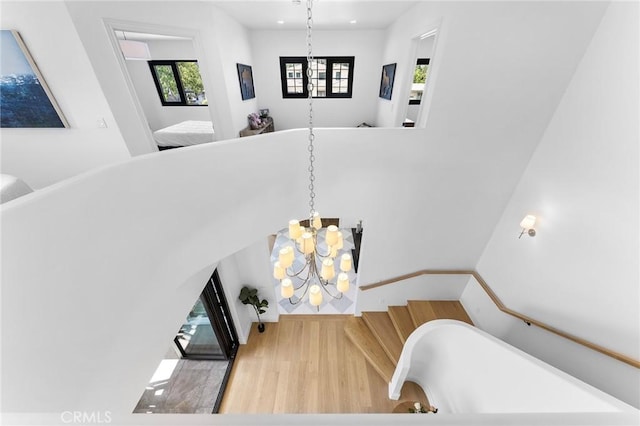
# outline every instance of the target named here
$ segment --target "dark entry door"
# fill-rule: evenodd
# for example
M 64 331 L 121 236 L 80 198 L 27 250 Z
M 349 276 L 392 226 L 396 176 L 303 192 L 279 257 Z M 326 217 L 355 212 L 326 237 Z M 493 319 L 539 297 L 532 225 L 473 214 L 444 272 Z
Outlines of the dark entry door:
M 215 270 L 206 284 L 203 291 L 194 304 L 185 321 L 174 340 L 183 358 L 194 359 L 228 360 L 234 357 L 238 347 L 238 339 L 217 270 Z

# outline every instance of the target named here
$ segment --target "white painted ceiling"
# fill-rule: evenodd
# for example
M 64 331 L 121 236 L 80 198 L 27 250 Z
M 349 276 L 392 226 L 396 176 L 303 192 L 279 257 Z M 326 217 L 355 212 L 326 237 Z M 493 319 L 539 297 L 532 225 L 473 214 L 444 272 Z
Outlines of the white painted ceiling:
M 313 28 L 317 30 L 348 30 L 381 29 L 386 28 L 411 7 L 420 1 L 388 0 L 314 0 L 313 7 Z M 212 3 L 249 29 L 272 30 L 300 30 L 305 28 L 306 22 L 306 1 L 302 0 L 299 4 L 291 0 L 257 0 L 249 1 L 227 0 L 212 0 Z M 285 22 L 280 25 L 278 21 Z M 353 19 L 357 22 L 352 24 Z

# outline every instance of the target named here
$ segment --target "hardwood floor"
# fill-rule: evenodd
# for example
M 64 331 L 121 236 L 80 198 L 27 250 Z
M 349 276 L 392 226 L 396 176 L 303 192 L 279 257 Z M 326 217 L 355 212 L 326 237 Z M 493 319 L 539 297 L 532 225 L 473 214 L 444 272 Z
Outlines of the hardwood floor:
M 259 334 L 254 324 L 247 344 L 240 347 L 219 413 L 391 413 L 396 405 L 402 401 L 390 401 L 387 396 L 388 385 L 372 368 L 361 353 L 345 336 L 344 327 L 350 315 L 289 315 L 280 317 L 279 323 L 266 323 L 266 332 Z M 428 404 L 424 394 L 418 386 L 408 382 L 403 389 L 403 400 L 419 401 Z

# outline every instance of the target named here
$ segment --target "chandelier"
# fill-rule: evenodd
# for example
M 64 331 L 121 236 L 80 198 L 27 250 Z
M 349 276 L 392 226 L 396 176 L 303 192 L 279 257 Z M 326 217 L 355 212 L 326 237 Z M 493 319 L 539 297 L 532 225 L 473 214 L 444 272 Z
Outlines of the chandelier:
M 310 210 L 308 223 L 304 226 L 297 220 L 289 221 L 288 232 L 291 243 L 280 249 L 273 270 L 274 277 L 280 281 L 281 296 L 293 304 L 300 303 L 308 295 L 309 302 L 319 310 L 324 294 L 336 299 L 342 298 L 343 293 L 348 292 L 350 284 L 348 273 L 352 267 L 352 257 L 347 252 L 341 256 L 339 262 L 339 272 L 336 277 L 336 258 L 343 245 L 343 237 L 337 226 L 331 225 L 323 229 L 319 213 L 315 211 L 314 202 L 315 198 L 314 187 L 314 160 L 313 104 L 312 27 L 312 0 L 307 0 L 307 66 L 309 118 L 308 128 L 309 176 L 309 202 Z M 304 256 L 303 264 L 297 271 L 294 266 L 295 255 Z M 301 283 L 295 285 L 292 278 Z

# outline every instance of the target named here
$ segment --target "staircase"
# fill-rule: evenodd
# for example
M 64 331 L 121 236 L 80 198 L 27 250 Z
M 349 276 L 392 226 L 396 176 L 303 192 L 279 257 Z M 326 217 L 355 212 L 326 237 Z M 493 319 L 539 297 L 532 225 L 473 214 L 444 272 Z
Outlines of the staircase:
M 368 361 L 386 383 L 390 382 L 401 353 L 403 346 L 411 332 L 424 323 L 436 319 L 455 319 L 474 325 L 459 301 L 408 301 L 407 306 L 389 306 L 388 312 L 363 312 L 361 317 L 350 318 L 345 328 L 346 335 L 362 352 Z M 419 401 L 424 404 L 428 404 L 423 391 L 415 383 L 407 382 L 402 390 L 401 400 L 410 400 Z

